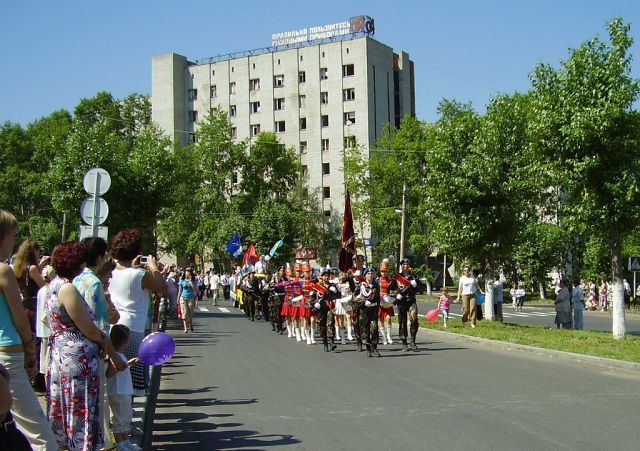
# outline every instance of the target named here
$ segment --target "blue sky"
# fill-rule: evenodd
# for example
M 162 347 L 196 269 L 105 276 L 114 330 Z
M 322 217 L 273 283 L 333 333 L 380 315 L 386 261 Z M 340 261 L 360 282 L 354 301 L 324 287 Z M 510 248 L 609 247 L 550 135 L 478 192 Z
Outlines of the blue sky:
M 226 1 L 112 0 L 103 2 L 62 0 L 2 0 L 0 7 L 0 45 L 2 61 L 0 68 L 0 122 L 9 121 L 24 125 L 61 108 L 72 110 L 79 100 L 104 90 L 121 99 L 132 92 L 150 94 L 151 78 L 150 68 L 152 55 L 174 51 L 194 60 L 222 54 L 269 46 L 272 33 L 347 20 L 351 16 L 366 14 L 376 19 L 376 39 L 398 50 L 406 51 L 415 63 L 417 117 L 431 122 L 437 118 L 437 105 L 442 98 L 470 101 L 481 112 L 490 98 L 496 94 L 527 90 L 530 86 L 528 76 L 538 62 L 546 62 L 556 66 L 569 55 L 567 50 L 594 36 L 606 37 L 605 22 L 619 15 L 632 25 L 634 64 L 633 75 L 640 79 L 640 62 L 637 57 L 640 40 L 640 2 L 629 0 L 532 0 L 528 1 L 506 0 L 339 1 L 329 0 Z

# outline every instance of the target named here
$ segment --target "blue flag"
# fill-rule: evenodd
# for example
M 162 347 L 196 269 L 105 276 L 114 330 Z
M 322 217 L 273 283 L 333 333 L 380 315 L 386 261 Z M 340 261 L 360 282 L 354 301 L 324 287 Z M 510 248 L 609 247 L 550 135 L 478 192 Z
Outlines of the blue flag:
M 274 244 L 269 253 L 269 254 L 272 258 L 276 253 L 280 247 L 282 247 L 284 243 L 282 238 L 279 241 Z
M 241 239 L 238 233 L 236 233 L 231 239 L 227 245 L 225 250 L 229 252 L 236 258 L 242 256 L 242 246 Z

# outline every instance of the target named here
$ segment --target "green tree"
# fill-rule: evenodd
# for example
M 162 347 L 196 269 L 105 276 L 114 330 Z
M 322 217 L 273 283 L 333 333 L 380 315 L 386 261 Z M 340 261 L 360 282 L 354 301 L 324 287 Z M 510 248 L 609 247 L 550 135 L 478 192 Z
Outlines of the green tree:
M 637 183 L 640 178 L 640 116 L 632 107 L 638 96 L 640 84 L 631 75 L 631 61 L 630 48 L 633 41 L 629 32 L 630 26 L 618 18 L 607 24 L 609 43 L 595 38 L 570 51 L 570 57 L 557 70 L 546 64 L 540 64 L 532 75 L 534 94 L 536 148 L 539 153 L 539 160 L 551 160 L 562 170 L 557 173 L 568 202 L 562 204 L 561 213 L 563 222 L 572 230 L 590 235 L 607 236 L 613 272 L 613 336 L 622 340 L 626 335 L 622 280 L 624 265 L 621 248 L 623 237 L 634 229 L 640 218 L 640 190 Z

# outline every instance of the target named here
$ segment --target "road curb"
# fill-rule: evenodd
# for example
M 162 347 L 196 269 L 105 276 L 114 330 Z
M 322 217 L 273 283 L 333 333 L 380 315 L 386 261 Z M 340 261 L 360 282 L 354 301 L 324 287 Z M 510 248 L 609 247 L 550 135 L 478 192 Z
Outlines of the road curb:
M 460 334 L 442 331 L 420 327 L 420 330 L 440 337 L 455 339 L 461 341 L 480 343 L 508 349 L 517 349 L 529 352 L 555 357 L 559 357 L 571 360 L 594 364 L 602 366 L 619 368 L 636 371 L 640 371 L 640 363 L 626 361 L 574 353 L 525 345 Z

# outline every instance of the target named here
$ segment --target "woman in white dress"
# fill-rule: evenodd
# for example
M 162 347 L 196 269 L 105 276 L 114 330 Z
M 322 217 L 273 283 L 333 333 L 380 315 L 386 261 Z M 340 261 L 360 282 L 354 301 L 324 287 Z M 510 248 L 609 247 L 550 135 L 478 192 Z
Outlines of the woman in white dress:
M 337 285 L 340 292 L 340 299 L 351 299 L 355 288 L 355 284 L 351 275 L 340 270 L 338 277 L 338 283 Z M 341 304 L 342 308 L 345 312 L 341 321 L 341 327 L 344 328 L 346 319 L 346 325 L 347 339 L 352 342 L 353 338 L 353 312 L 349 302 L 344 303 L 338 302 L 336 304 Z M 338 327 L 339 321 L 336 315 L 336 327 Z M 342 342 L 344 345 L 344 332 L 341 337 Z

